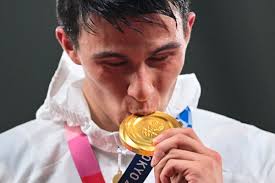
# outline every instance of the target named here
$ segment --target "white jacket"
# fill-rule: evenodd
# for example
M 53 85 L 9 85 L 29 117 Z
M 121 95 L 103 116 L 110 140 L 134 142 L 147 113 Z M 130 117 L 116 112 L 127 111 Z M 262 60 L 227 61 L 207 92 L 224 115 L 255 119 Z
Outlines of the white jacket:
M 80 66 L 74 64 L 65 53 L 63 55 L 59 65 L 50 85 L 46 100 L 37 113 L 36 119 L 19 126 L 4 133 L 0 134 L 0 183 L 23 183 L 27 182 L 34 183 L 80 183 L 81 181 L 73 162 L 64 135 L 64 123 L 66 122 L 71 126 L 80 126 L 83 132 L 88 136 L 89 140 L 92 145 L 95 152 L 105 180 L 107 183 L 111 182 L 113 176 L 117 171 L 117 145 L 121 146 L 119 141 L 117 132 L 112 133 L 99 129 L 91 119 L 88 106 L 82 94 L 81 87 L 84 74 Z M 223 162 L 223 169 L 224 183 L 275 183 L 275 135 L 271 133 L 261 130 L 253 126 L 241 123 L 230 118 L 203 110 L 197 109 L 197 106 L 200 95 L 200 86 L 194 74 L 179 76 L 175 90 L 167 108 L 166 112 L 174 116 L 183 110 L 187 105 L 191 107 L 192 112 L 193 128 L 205 145 L 217 151 L 221 154 Z M 124 154 L 122 157 L 122 167 L 125 171 L 134 154 L 124 149 Z M 154 182 L 153 170 L 144 182 Z

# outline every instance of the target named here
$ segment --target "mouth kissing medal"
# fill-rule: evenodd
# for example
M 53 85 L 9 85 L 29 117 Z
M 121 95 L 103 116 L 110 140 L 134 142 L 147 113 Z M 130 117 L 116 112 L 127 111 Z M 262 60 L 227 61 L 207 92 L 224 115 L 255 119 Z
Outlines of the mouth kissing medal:
M 130 115 L 123 120 L 120 126 L 119 133 L 120 138 L 122 143 L 127 149 L 140 155 L 147 156 L 152 156 L 154 151 L 153 140 L 154 138 L 164 131 L 171 128 L 178 128 L 183 125 L 174 118 L 166 113 L 157 111 L 149 115 L 145 116 Z

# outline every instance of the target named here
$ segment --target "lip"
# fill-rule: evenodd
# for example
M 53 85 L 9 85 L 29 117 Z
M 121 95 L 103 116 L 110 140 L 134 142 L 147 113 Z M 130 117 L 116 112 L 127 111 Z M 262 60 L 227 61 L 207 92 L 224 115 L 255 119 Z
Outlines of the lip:
M 128 112 L 135 115 L 139 115 L 142 116 L 151 114 L 155 112 L 159 107 L 159 103 L 156 96 L 152 96 L 151 98 L 144 102 L 136 101 L 134 98 L 130 97 L 126 98 L 125 102 L 127 111 Z
M 141 105 L 139 103 L 139 106 L 135 105 L 135 106 L 128 107 L 128 111 L 132 114 L 139 115 L 145 116 L 143 115 L 148 115 L 156 111 L 157 110 L 157 106 L 153 104 L 143 103 L 145 104 Z
M 136 109 L 138 110 L 134 110 L 130 111 L 131 114 L 143 116 L 151 114 L 155 112 L 157 110 L 141 110 L 143 109 L 140 110 Z

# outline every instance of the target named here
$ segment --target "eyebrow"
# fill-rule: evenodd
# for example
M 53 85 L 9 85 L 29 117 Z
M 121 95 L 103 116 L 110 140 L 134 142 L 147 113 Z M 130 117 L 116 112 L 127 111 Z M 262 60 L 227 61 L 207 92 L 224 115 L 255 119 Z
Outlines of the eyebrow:
M 114 57 L 119 58 L 125 60 L 129 60 L 131 59 L 127 56 L 126 55 L 111 51 L 102 51 L 104 52 L 100 52 L 93 55 L 92 58 L 95 59 L 111 58 Z M 151 52 L 150 53 L 151 56 L 156 54 L 162 51 L 173 49 L 181 47 L 181 44 L 177 42 L 172 42 L 168 43 L 158 48 Z
M 181 47 L 181 44 L 177 42 L 172 42 L 168 43 L 156 49 L 150 53 L 150 55 L 154 55 L 162 51 L 173 49 L 175 49 Z

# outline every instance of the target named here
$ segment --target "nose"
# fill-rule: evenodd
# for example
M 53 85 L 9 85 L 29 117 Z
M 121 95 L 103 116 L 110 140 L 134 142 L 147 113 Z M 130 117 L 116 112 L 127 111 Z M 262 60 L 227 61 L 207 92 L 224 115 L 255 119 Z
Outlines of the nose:
M 130 83 L 128 89 L 128 95 L 134 98 L 135 99 L 139 102 L 145 102 L 153 95 L 154 89 L 153 85 L 152 78 L 150 78 L 150 73 L 144 68 L 140 68 L 139 70 L 132 74 L 131 78 L 130 79 Z

